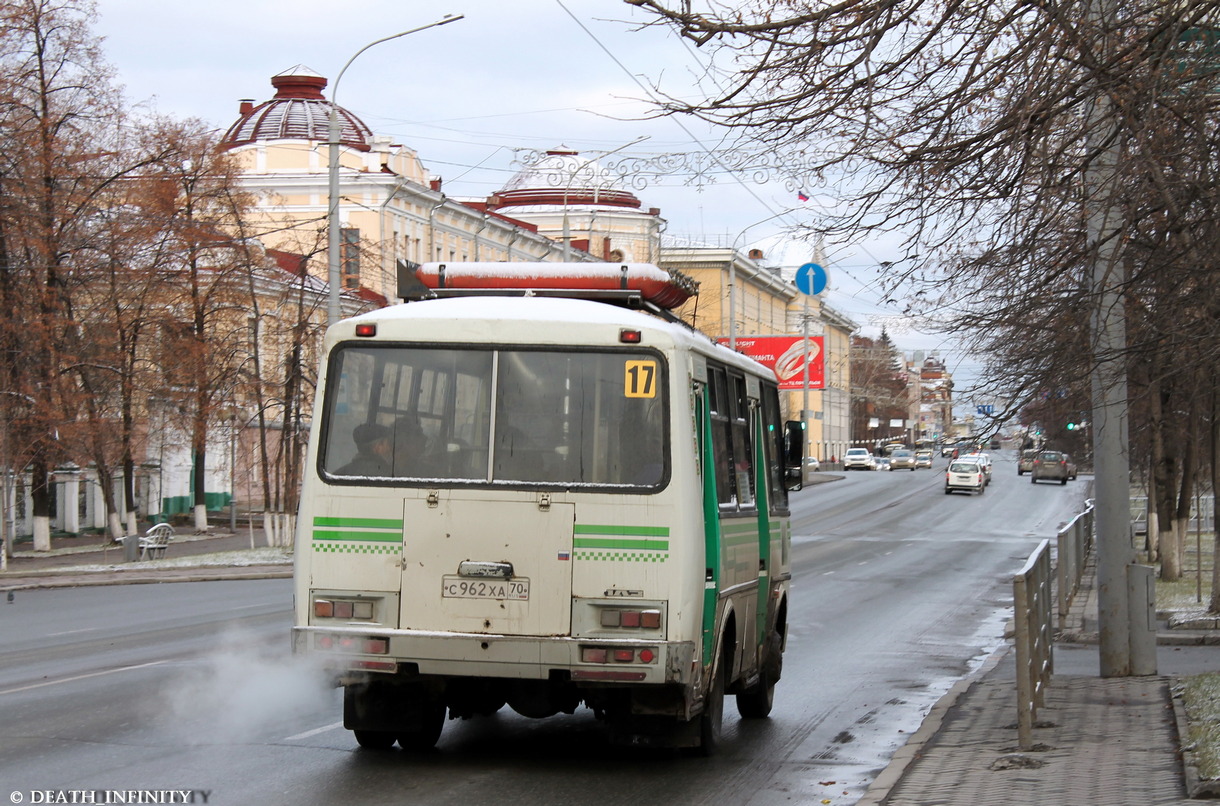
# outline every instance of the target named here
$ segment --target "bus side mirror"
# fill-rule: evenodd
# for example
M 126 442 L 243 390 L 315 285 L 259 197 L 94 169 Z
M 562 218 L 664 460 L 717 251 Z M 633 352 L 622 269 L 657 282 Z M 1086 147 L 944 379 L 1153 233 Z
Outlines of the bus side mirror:
M 804 423 L 797 421 L 790 421 L 785 424 L 784 441 L 784 463 L 787 486 L 789 490 L 797 491 L 803 489 L 804 456 L 806 440 Z

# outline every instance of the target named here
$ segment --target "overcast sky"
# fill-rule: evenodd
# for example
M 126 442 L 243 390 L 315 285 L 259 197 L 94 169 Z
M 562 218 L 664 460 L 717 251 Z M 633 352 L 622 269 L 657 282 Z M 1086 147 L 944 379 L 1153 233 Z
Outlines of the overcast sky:
M 623 149 L 614 156 L 702 155 L 722 142 L 723 134 L 688 120 L 650 119 L 649 94 L 656 83 L 674 95 L 691 94 L 704 56 L 664 28 L 641 28 L 644 17 L 621 0 L 436 0 L 212 0 L 201 4 L 146 0 L 96 0 L 104 50 L 130 100 L 178 117 L 197 117 L 223 131 L 237 119 L 240 99 L 267 100 L 274 94 L 269 78 L 299 63 L 332 80 L 352 57 L 370 42 L 453 15 L 465 15 L 462 20 L 379 44 L 360 55 L 346 71 L 333 99 L 363 119 L 375 133 L 415 149 L 430 172 L 443 178 L 446 192 L 455 197 L 485 197 L 505 185 L 526 152 L 563 145 L 590 155 Z M 793 267 L 813 259 L 811 245 L 784 239 L 785 226 L 815 217 L 817 208 L 801 202 L 782 176 L 760 184 L 755 177 L 676 170 L 632 189 L 647 207 L 659 207 L 670 234 L 722 245 L 762 245 L 776 263 Z M 883 323 L 903 350 L 943 349 L 949 366 L 968 373 L 968 365 L 937 338 L 911 331 L 895 309 L 878 304 L 877 265 L 888 256 L 885 242 L 829 244 L 825 264 L 832 283 L 826 299 L 874 336 Z

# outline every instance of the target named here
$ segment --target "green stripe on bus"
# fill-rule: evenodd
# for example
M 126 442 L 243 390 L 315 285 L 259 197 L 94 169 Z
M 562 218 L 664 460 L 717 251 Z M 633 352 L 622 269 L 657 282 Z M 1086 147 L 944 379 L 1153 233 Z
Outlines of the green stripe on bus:
M 348 531 L 339 532 L 315 530 L 312 534 L 313 540 L 353 542 L 372 542 L 401 543 L 403 535 L 380 532 L 370 532 Z
M 575 535 L 606 535 L 629 536 L 658 537 L 668 537 L 670 532 L 668 527 L 608 525 L 575 524 L 573 531 Z
M 363 528 L 374 529 L 402 529 L 404 523 L 402 519 L 357 518 L 337 517 L 323 517 L 319 516 L 314 518 L 313 523 L 315 527 Z
M 641 553 L 626 551 L 574 551 L 573 556 L 574 560 L 587 561 L 604 561 L 627 562 L 660 563 L 666 562 L 669 555 L 655 552 Z
M 622 549 L 633 550 L 669 551 L 669 541 L 651 540 L 625 540 L 609 538 L 589 538 L 574 538 L 573 543 L 574 548 Z
M 361 544 L 352 544 L 316 543 L 312 545 L 314 551 L 320 553 L 367 554 L 387 555 L 400 554 L 401 547 Z

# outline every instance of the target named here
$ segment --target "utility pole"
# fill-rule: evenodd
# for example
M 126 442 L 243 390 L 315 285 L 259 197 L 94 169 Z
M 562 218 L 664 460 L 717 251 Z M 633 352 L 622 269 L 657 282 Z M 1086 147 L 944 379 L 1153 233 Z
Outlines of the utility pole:
M 1132 622 L 1127 584 L 1128 569 L 1136 560 L 1129 527 L 1128 398 L 1124 299 L 1125 269 L 1120 246 L 1122 226 L 1116 174 L 1122 137 L 1117 124 L 1112 101 L 1100 79 L 1112 63 L 1115 17 L 1113 0 L 1092 0 L 1087 16 L 1097 38 L 1094 56 L 1093 100 L 1087 122 L 1090 151 L 1095 155 L 1085 176 L 1087 243 L 1092 266 L 1091 277 L 1092 411 L 1095 481 L 1095 521 L 1098 557 L 1097 566 L 1100 666 L 1102 678 L 1132 675 Z

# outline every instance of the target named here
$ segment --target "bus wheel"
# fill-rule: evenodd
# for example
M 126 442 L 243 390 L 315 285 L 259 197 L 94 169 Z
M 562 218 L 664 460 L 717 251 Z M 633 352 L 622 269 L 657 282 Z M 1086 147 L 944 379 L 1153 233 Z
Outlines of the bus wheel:
M 780 650 L 782 639 L 778 631 L 772 631 L 758 680 L 754 685 L 736 695 L 737 708 L 740 715 L 748 719 L 759 719 L 768 717 L 773 707 L 774 690 L 782 661 Z
M 444 703 L 433 701 L 420 702 L 417 715 L 412 719 L 412 724 L 398 733 L 397 738 L 398 743 L 403 750 L 420 752 L 432 749 L 438 740 L 444 725 L 446 714 Z
M 354 736 L 360 747 L 370 750 L 384 751 L 389 749 L 393 746 L 396 736 L 392 733 L 380 731 L 362 730 L 353 730 Z
M 704 709 L 700 717 L 700 741 L 699 754 L 706 757 L 714 755 L 721 740 L 724 703 L 725 676 L 726 670 L 722 667 L 725 661 L 722 653 L 715 670 L 715 674 L 704 702 Z

